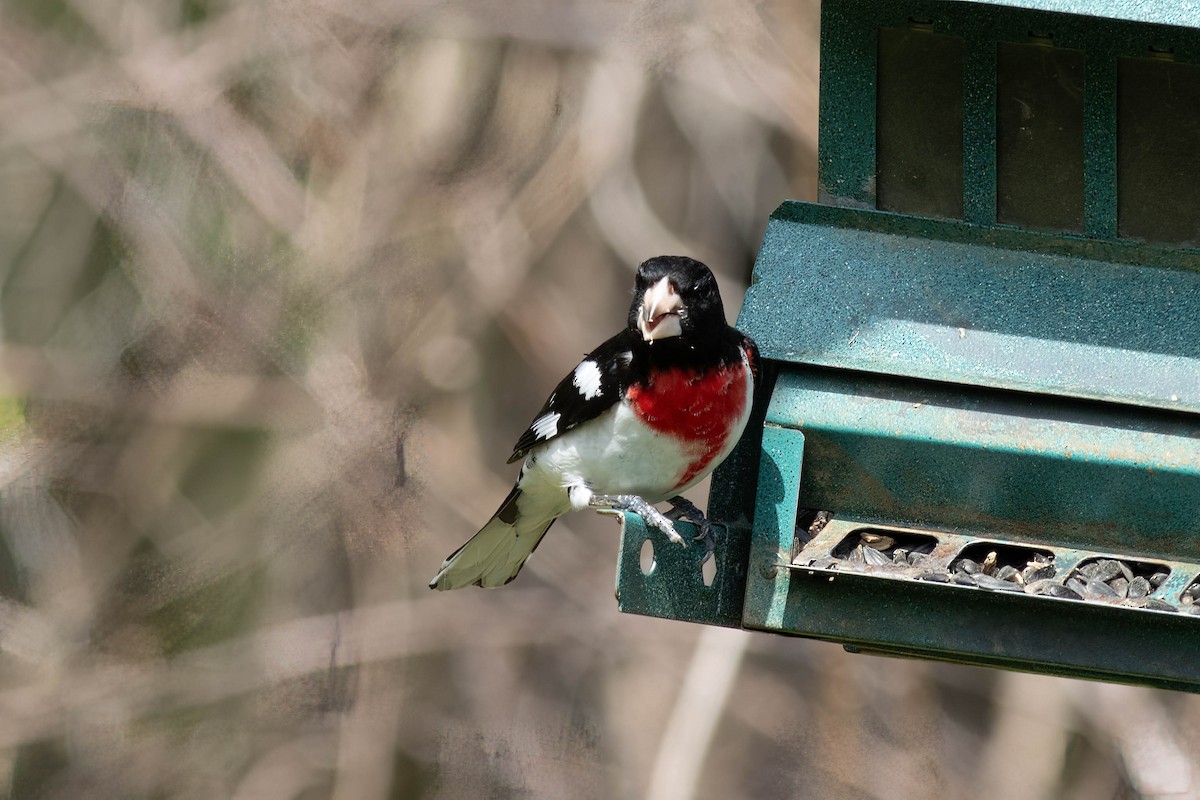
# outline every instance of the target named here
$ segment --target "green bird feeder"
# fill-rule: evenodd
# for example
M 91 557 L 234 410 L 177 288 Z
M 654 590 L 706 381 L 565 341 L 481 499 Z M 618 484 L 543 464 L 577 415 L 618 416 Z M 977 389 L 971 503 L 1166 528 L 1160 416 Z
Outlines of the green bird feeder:
M 785 202 L 769 221 L 738 323 L 762 348 L 767 384 L 745 438 L 713 478 L 709 517 L 722 525 L 710 579 L 699 568 L 703 548 L 672 545 L 635 515 L 625 515 L 616 593 L 621 611 L 840 642 L 850 649 L 1200 692 L 1200 11 L 1200 3 L 1163 0 L 1131 2 L 826 0 L 822 5 L 819 204 Z

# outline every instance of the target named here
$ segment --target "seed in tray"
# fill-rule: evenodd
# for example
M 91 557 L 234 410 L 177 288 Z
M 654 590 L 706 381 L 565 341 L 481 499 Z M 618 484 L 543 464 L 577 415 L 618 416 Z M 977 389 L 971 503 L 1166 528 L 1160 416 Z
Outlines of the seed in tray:
M 1152 597 L 1148 597 L 1146 606 L 1144 607 L 1154 610 L 1172 612 L 1176 612 L 1177 611 L 1176 607 L 1169 603 L 1160 599 Z
M 1117 566 L 1124 577 L 1127 581 L 1131 581 L 1135 577 L 1130 567 L 1124 561 L 1116 561 Z
M 1001 566 L 994 575 L 1001 580 L 1013 582 L 1017 581 L 1020 577 L 1020 574 L 1015 567 L 1008 565 Z
M 1116 598 L 1120 596 L 1117 591 L 1108 584 L 1102 581 L 1094 579 L 1089 579 L 1084 581 L 1085 589 L 1084 596 L 1091 598 Z
M 978 587 L 985 590 L 1022 592 L 1023 590 L 1019 585 L 982 573 L 972 576 Z
M 1079 569 L 1079 572 L 1088 578 L 1099 581 L 1106 582 L 1114 578 L 1122 572 L 1121 567 L 1117 561 L 1110 559 L 1105 559 L 1097 561 L 1090 562 Z
M 1043 578 L 1039 581 L 1035 581 L 1025 587 L 1026 593 L 1033 595 L 1045 595 L 1051 597 L 1066 597 L 1067 600 L 1080 600 L 1085 599 L 1078 592 L 1068 588 L 1051 578 Z
M 927 554 L 915 552 L 910 552 L 908 560 L 911 566 L 919 566 L 927 560 Z
M 969 574 L 976 574 L 980 572 L 981 568 L 979 564 L 973 560 L 964 558 L 959 560 L 955 567 L 957 571 Z
M 1166 571 L 1159 571 L 1151 574 L 1149 581 L 1151 586 L 1156 589 L 1160 587 L 1165 582 L 1169 575 Z
M 1151 590 L 1151 584 L 1149 580 L 1142 576 L 1138 576 L 1129 582 L 1127 593 L 1128 597 L 1134 598 L 1147 596 Z
M 893 563 L 899 566 L 908 566 L 908 560 L 909 551 L 903 548 L 898 548 L 893 551 Z
M 1067 579 L 1066 586 L 1083 597 L 1088 596 L 1088 588 L 1083 579 L 1076 577 Z
M 1200 598 L 1200 583 L 1193 583 L 1184 591 L 1183 595 L 1190 598 L 1194 601 Z
M 949 582 L 949 577 L 945 572 L 933 571 L 921 572 L 916 577 L 917 580 L 944 583 Z
M 992 575 L 996 568 L 998 560 L 998 555 L 996 551 L 990 551 L 981 564 L 981 571 L 988 575 Z
M 1076 600 L 1083 600 L 1083 596 L 1068 586 L 1052 582 L 1052 583 L 1039 593 L 1044 595 L 1061 599 Z
M 1056 574 L 1056 568 L 1050 563 L 1034 561 L 1030 563 L 1022 572 L 1023 579 L 1027 584 L 1044 579 L 1051 578 Z
M 1030 584 L 1025 588 L 1026 592 L 1031 594 L 1071 600 L 1082 600 L 1083 596 L 1078 592 L 1052 579 L 1041 579 Z
M 892 560 L 884 553 L 873 547 L 862 547 L 863 556 L 866 563 L 875 566 L 892 565 Z
M 862 544 L 869 548 L 880 550 L 887 550 L 894 546 L 896 540 L 892 537 L 881 534 L 868 532 L 860 534 L 860 540 Z
M 955 584 L 967 586 L 975 586 L 976 584 L 972 575 L 962 572 L 956 572 L 953 577 L 953 581 Z
M 1119 597 L 1126 597 L 1129 591 L 1130 581 L 1122 576 L 1119 576 L 1108 582 L 1108 586 L 1114 590 Z
M 1027 583 L 1024 589 L 1026 593 L 1035 595 L 1044 594 L 1049 587 L 1057 585 L 1062 585 L 1051 579 L 1047 578 L 1033 581 Z

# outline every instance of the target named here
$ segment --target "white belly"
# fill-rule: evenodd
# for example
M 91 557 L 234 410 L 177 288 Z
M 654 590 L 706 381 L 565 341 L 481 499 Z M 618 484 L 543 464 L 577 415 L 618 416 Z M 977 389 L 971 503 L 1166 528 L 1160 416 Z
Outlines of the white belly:
M 585 485 L 597 494 L 635 494 L 652 503 L 659 502 L 677 493 L 681 480 L 697 453 L 697 448 L 656 432 L 641 421 L 626 403 L 617 403 L 603 414 L 579 428 L 569 431 L 534 450 L 527 459 L 521 485 L 528 498 L 557 496 L 560 504 L 557 514 L 570 509 L 567 488 L 573 485 Z

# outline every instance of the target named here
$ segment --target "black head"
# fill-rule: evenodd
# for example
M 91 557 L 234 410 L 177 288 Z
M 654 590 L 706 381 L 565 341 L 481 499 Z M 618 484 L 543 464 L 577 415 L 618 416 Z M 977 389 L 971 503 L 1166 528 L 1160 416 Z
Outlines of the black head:
M 721 299 L 715 278 L 709 268 L 699 261 L 683 256 L 660 256 L 643 262 L 638 268 L 634 296 L 628 319 L 629 328 L 650 344 L 675 340 L 690 342 L 723 332 L 727 324 Z

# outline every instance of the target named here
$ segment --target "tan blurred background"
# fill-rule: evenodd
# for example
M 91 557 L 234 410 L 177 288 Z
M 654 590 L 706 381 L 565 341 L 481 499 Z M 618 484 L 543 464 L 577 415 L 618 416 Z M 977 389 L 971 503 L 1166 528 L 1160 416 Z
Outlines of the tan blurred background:
M 817 0 L 674 2 L 411 2 L 404 0 L 3 0 L 0 5 L 0 797 L 21 798 L 1081 798 L 1196 797 L 1200 702 L 1190 696 L 846 654 L 837 646 L 618 615 L 612 595 L 618 532 L 609 519 L 576 514 L 559 523 L 517 581 L 502 590 L 432 593 L 425 587 L 441 560 L 490 515 L 516 474 L 503 460 L 551 386 L 588 350 L 622 325 L 636 262 L 659 253 L 688 253 L 714 266 L 733 315 L 769 212 L 782 200 L 815 193 Z

